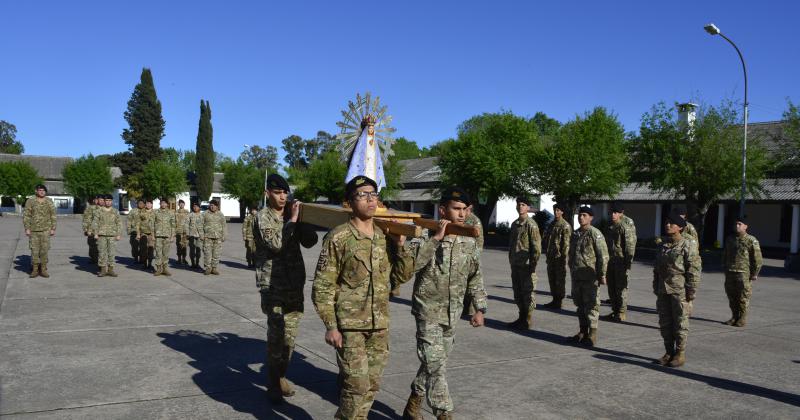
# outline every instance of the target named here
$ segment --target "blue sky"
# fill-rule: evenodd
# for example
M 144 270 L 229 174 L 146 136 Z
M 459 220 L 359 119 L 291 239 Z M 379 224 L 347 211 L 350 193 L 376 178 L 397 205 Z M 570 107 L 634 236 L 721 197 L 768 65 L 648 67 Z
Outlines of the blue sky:
M 79 156 L 88 153 L 113 153 L 127 149 L 119 135 L 126 126 L 122 113 L 144 66 L 152 69 L 167 128 L 161 145 L 185 149 L 195 147 L 200 98 L 211 101 L 215 150 L 237 157 L 243 144 L 276 145 L 291 133 L 311 138 L 319 129 L 335 133 L 340 111 L 356 92 L 370 91 L 380 96 L 394 117 L 396 132 L 425 146 L 453 136 L 459 123 L 476 114 L 506 110 L 528 117 L 540 110 L 563 122 L 600 104 L 615 112 L 627 130 L 637 130 L 641 115 L 658 101 L 672 102 L 693 99 L 715 104 L 726 98 L 741 100 L 743 89 L 741 68 L 735 50 L 721 38 L 706 35 L 702 25 L 713 21 L 741 47 L 747 61 L 750 81 L 751 121 L 779 120 L 788 98 L 800 103 L 799 1 L 669 1 L 584 1 L 493 1 L 327 1 L 313 2 L 95 1 L 1 1 L 0 44 L 5 62 L 0 66 L 0 119 L 14 123 L 28 154 Z

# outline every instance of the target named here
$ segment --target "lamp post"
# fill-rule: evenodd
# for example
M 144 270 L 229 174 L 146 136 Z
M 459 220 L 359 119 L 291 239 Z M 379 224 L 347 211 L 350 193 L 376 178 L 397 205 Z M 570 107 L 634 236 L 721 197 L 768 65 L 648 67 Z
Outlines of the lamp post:
M 741 61 L 744 75 L 744 137 L 742 151 L 742 178 L 741 193 L 739 213 L 739 217 L 744 217 L 745 198 L 746 188 L 746 169 L 747 157 L 746 159 L 747 143 L 748 113 L 748 89 L 747 74 L 745 62 L 741 52 L 734 42 L 722 33 L 718 27 L 713 23 L 709 23 L 703 27 L 710 35 L 719 35 L 734 47 Z

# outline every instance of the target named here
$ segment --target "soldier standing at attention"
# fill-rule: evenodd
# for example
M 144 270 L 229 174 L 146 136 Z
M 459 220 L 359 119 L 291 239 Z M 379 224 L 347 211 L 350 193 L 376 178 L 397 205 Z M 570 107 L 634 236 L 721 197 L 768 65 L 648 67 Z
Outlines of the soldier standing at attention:
M 91 262 L 97 264 L 98 262 L 98 255 L 97 240 L 91 229 L 92 228 L 93 212 L 97 209 L 103 207 L 104 197 L 103 195 L 96 195 L 84 210 L 82 218 L 82 226 L 84 234 L 87 238 L 87 244 L 89 248 L 89 255 Z
M 205 275 L 213 274 L 218 276 L 218 267 L 222 245 L 226 237 L 226 221 L 225 217 L 219 210 L 219 204 L 216 200 L 212 200 L 209 204 L 209 208 L 207 212 L 202 213 L 202 228 L 201 239 L 203 242 L 203 247 Z
M 103 196 L 103 206 L 98 205 L 94 210 L 91 230 L 97 243 L 98 251 L 98 263 L 100 270 L 97 277 L 103 277 L 107 276 L 118 277 L 114 270 L 116 251 L 116 242 L 120 240 L 123 229 L 121 219 L 118 211 L 113 208 L 113 198 L 110 194 Z
M 752 282 L 756 281 L 762 265 L 762 254 L 758 240 L 752 235 L 747 234 L 748 225 L 745 217 L 736 218 L 735 234 L 728 237 L 725 244 L 723 262 L 723 267 L 725 271 L 725 288 L 732 314 L 731 318 L 724 324 L 740 327 L 745 327 L 749 303 L 752 292 Z
M 153 252 L 154 241 L 153 232 L 153 219 L 155 215 L 152 200 L 148 199 L 145 204 L 145 208 L 137 212 L 136 228 L 140 262 L 146 268 L 152 268 Z
M 178 263 L 184 265 L 188 264 L 186 259 L 187 253 L 188 238 L 187 240 L 185 223 L 189 215 L 189 211 L 185 207 L 185 201 L 181 199 L 177 202 L 179 207 L 175 212 L 175 239 L 177 251 Z
M 454 408 L 449 392 L 446 377 L 446 364 L 454 343 L 455 328 L 461 314 L 464 295 L 469 294 L 476 311 L 469 322 L 474 327 L 483 326 L 487 305 L 487 299 L 480 269 L 480 252 L 475 239 L 466 236 L 444 235 L 448 223 L 464 224 L 470 202 L 466 192 L 456 186 L 443 190 L 438 210 L 440 218 L 438 230 L 416 247 L 416 256 L 414 260 L 415 281 L 412 302 L 412 313 L 416 319 L 417 354 L 421 363 L 416 376 L 411 385 L 411 392 L 402 417 L 410 419 L 422 419 L 421 408 L 423 399 L 427 398 L 427 402 L 438 419 L 451 419 Z
M 304 288 L 306 273 L 300 246 L 309 248 L 316 244 L 318 239 L 316 232 L 310 226 L 297 222 L 299 214 L 300 202 L 287 203 L 290 187 L 287 181 L 278 174 L 270 174 L 267 180 L 267 189 L 268 205 L 256 214 L 250 214 L 250 241 L 253 241 L 253 225 L 258 230 L 254 256 L 256 271 L 256 285 L 260 291 L 262 312 L 268 317 L 267 348 L 268 384 L 268 396 L 273 403 L 282 403 L 284 397 L 292 396 L 295 392 L 286 378 L 286 374 L 294 347 L 298 327 L 304 311 Z
M 635 252 L 637 239 L 635 225 L 632 219 L 624 215 L 624 208 L 622 203 L 614 202 L 610 208 L 611 222 L 607 227 L 604 234 L 609 254 L 609 258 L 606 276 L 612 309 L 611 313 L 601 319 L 616 322 L 625 321 L 626 317 L 628 290 L 628 279 Z
M 586 346 L 594 346 L 597 342 L 597 332 L 600 302 L 598 295 L 599 286 L 606 283 L 605 275 L 608 261 L 608 252 L 605 239 L 600 231 L 591 225 L 593 218 L 593 210 L 585 206 L 579 209 L 578 221 L 580 226 L 570 243 L 569 266 L 571 271 L 572 287 L 571 294 L 575 305 L 580 329 L 579 333 L 572 337 L 574 341 Z
M 688 221 L 686 207 L 680 206 L 676 206 L 675 209 L 678 214 L 686 221 L 686 227 L 683 229 L 682 234 L 685 238 L 694 240 L 699 245 L 699 236 L 697 231 L 693 224 Z
M 185 233 L 188 238 L 189 254 L 191 262 L 191 268 L 197 269 L 200 268 L 199 263 L 201 255 L 203 230 L 202 221 L 202 214 L 200 211 L 200 205 L 197 203 L 192 203 L 192 211 L 185 220 Z
M 247 266 L 251 268 L 255 266 L 255 259 L 256 247 L 253 230 L 254 222 L 257 215 L 257 209 L 254 207 L 250 207 L 247 214 L 244 219 L 242 225 L 242 234 L 245 245 Z
M 509 249 L 508 257 L 511 268 L 512 285 L 515 302 L 518 308 L 518 319 L 506 325 L 510 328 L 527 330 L 532 327 L 532 317 L 536 306 L 535 297 L 535 289 L 538 278 L 535 271 L 541 251 L 541 238 L 537 224 L 529 215 L 531 200 L 526 196 L 518 196 L 516 200 L 516 207 L 519 217 L 511 225 Z
M 140 199 L 136 201 L 138 206 L 130 210 L 127 216 L 127 229 L 132 256 L 134 262 L 140 262 L 139 251 L 139 242 L 137 238 L 136 226 L 139 212 L 145 208 L 145 201 Z
M 665 225 L 666 240 L 660 244 L 654 266 L 653 291 L 657 297 L 656 306 L 659 317 L 659 325 L 665 348 L 665 354 L 655 362 L 664 366 L 679 367 L 685 363 L 685 350 L 689 324 L 688 303 L 693 301 L 700 282 L 701 267 L 696 245 L 693 240 L 683 237 L 680 231 L 686 226 L 686 222 L 677 211 L 672 211 L 667 217 Z
M 317 265 L 312 292 L 313 303 L 326 328 L 325 341 L 336 349 L 341 388 L 339 409 L 335 415 L 335 419 L 366 419 L 376 394 L 380 388 L 380 380 L 389 355 L 389 294 L 392 285 L 410 279 L 413 261 L 403 246 L 406 237 L 401 236 L 392 241 L 372 222 L 379 198 L 376 181 L 359 174 L 346 184 L 345 196 L 352 210 L 350 222 L 335 227 L 325 236 Z
M 54 204 L 50 198 L 46 197 L 47 191 L 46 187 L 42 184 L 38 184 L 35 188 L 35 196 L 26 200 L 23 215 L 23 225 L 25 230 L 25 234 L 29 237 L 29 247 L 31 251 L 32 269 L 29 277 L 34 278 L 40 275 L 48 279 L 49 275 L 47 270 L 48 256 L 50 244 L 50 237 L 55 235 L 56 227 L 56 212 Z
M 171 274 L 168 270 L 169 255 L 172 241 L 174 240 L 176 227 L 176 221 L 175 212 L 169 209 L 169 203 L 166 197 L 160 200 L 160 209 L 154 212 L 154 216 L 152 220 L 151 230 L 155 239 L 154 249 L 155 253 L 155 266 L 154 276 L 158 276 L 162 275 L 170 276 Z
M 570 240 L 572 233 L 572 228 L 568 222 L 563 218 L 564 210 L 564 205 L 556 203 L 553 207 L 555 218 L 550 227 L 549 232 L 546 238 L 547 245 L 546 254 L 548 279 L 552 297 L 552 301 L 544 306 L 548 308 L 561 309 L 563 300 L 565 296 L 565 287 L 567 258 L 570 246 Z

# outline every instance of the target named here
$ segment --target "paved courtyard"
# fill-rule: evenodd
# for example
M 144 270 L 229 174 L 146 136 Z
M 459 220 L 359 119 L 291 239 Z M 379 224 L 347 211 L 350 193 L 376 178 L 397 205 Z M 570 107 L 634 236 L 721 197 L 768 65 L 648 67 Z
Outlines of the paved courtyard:
M 172 277 L 155 277 L 133 266 L 127 241 L 119 241 L 118 278 L 97 278 L 88 262 L 86 243 L 77 218 L 60 218 L 50 255 L 50 278 L 28 279 L 28 245 L 18 217 L 0 217 L 0 417 L 12 419 L 102 419 L 333 418 L 337 401 L 335 352 L 323 342 L 324 329 L 310 302 L 311 282 L 306 285 L 306 308 L 289 374 L 299 392 L 285 405 L 273 407 L 265 400 L 265 353 L 266 319 L 260 310 L 253 272 L 245 266 L 240 224 L 230 223 L 219 276 L 206 276 L 174 266 Z M 576 333 L 577 321 L 571 301 L 560 311 L 537 310 L 534 330 L 523 333 L 508 331 L 502 325 L 516 316 L 505 251 L 489 249 L 483 255 L 484 278 L 490 300 L 486 327 L 475 329 L 462 320 L 447 372 L 458 419 L 735 418 L 800 418 L 800 279 L 781 270 L 782 261 L 768 259 L 754 292 L 748 327 L 741 329 L 720 324 L 729 317 L 722 276 L 714 264 L 707 261 L 690 328 L 686 365 L 679 369 L 662 368 L 651 361 L 663 353 L 651 285 L 651 266 L 638 262 L 633 266 L 628 320 L 625 324 L 600 323 L 598 348 L 587 349 L 569 345 L 563 337 Z M 392 304 L 391 355 L 370 419 L 399 419 L 417 366 L 409 284 Z M 538 304 L 549 302 L 544 260 L 539 263 Z M 304 252 L 308 276 L 312 276 L 320 245 Z

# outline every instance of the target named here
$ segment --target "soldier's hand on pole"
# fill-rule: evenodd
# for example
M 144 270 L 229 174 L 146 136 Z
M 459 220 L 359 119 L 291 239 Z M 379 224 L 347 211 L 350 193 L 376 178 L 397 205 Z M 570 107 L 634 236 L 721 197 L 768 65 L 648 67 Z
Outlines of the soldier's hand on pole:
M 342 348 L 342 336 L 340 332 L 336 329 L 327 331 L 325 335 L 325 339 L 326 343 L 332 346 L 337 349 Z
M 31 232 L 30 229 L 25 229 L 25 232 L 26 236 L 31 236 Z
M 600 277 L 599 282 L 600 285 L 606 285 L 607 283 L 606 278 L 607 277 L 604 276 Z
M 694 300 L 695 298 L 695 293 L 696 293 L 694 289 L 686 289 L 686 298 L 687 302 L 690 302 Z
M 117 241 L 121 240 L 121 236 L 119 235 L 118 234 L 115 238 L 116 242 Z
M 291 216 L 290 221 L 294 223 L 296 223 L 298 219 L 300 210 L 300 207 L 302 203 L 298 200 L 294 200 L 291 205 Z
M 445 234 L 446 227 L 450 222 L 451 221 L 445 219 L 441 219 L 440 221 L 439 219 L 439 226 L 433 238 L 440 241 L 444 238 Z
M 99 235 L 95 234 L 96 235 L 93 235 L 95 240 L 98 240 L 99 239 Z
M 476 311 L 472 316 L 470 323 L 473 327 L 479 327 L 484 325 L 484 317 L 483 312 L 479 311 Z
M 54 236 L 55 234 L 55 229 L 51 229 L 50 232 L 50 236 Z
M 756 281 L 758 277 L 756 276 L 754 276 L 750 278 L 751 283 L 752 282 L 755 282 Z

